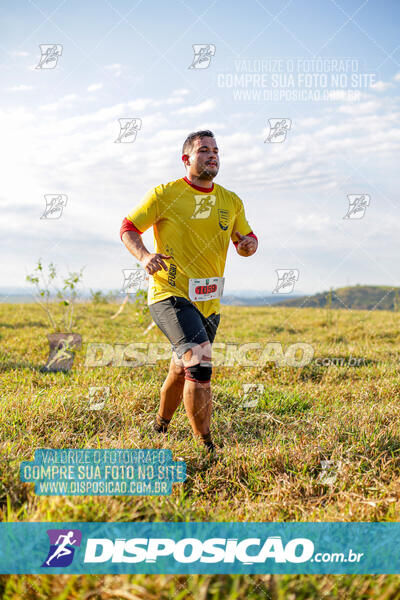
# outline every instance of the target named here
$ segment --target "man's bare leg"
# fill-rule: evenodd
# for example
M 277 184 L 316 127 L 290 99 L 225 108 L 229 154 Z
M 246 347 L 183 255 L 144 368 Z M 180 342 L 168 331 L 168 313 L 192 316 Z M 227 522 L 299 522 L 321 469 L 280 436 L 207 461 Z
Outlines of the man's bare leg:
M 185 378 L 183 393 L 183 399 L 186 412 L 193 431 L 195 436 L 201 438 L 206 446 L 210 449 L 214 448 L 211 439 L 210 426 L 212 410 L 212 403 L 211 382 L 192 381 Z M 183 355 L 182 360 L 185 367 L 192 366 L 197 364 L 206 365 L 211 365 L 211 344 L 207 343 L 203 343 L 189 350 Z
M 161 389 L 160 406 L 155 425 L 155 429 L 160 432 L 166 432 L 170 421 L 176 409 L 179 405 L 183 397 L 184 404 L 187 415 L 195 436 L 201 438 L 204 444 L 210 449 L 214 448 L 211 438 L 210 427 L 212 408 L 212 398 L 210 381 L 202 383 L 185 379 L 185 367 L 191 366 L 202 363 L 211 365 L 211 344 L 206 342 L 186 352 L 180 360 L 174 352 L 171 362 L 168 375 Z
M 200 437 L 210 433 L 210 425 L 212 409 L 212 398 L 210 382 L 202 383 L 185 380 L 184 388 L 183 392 L 184 404 L 186 412 L 195 435 Z
M 161 389 L 160 396 L 160 405 L 155 427 L 157 431 L 166 433 L 168 425 L 175 411 L 181 402 L 182 401 L 184 384 L 185 380 L 184 377 L 185 375 L 184 366 L 179 366 L 176 354 L 171 360 L 168 374 Z
M 170 420 L 182 400 L 185 379 L 184 378 L 185 374 L 184 367 L 176 364 L 176 363 L 173 357 L 171 360 L 168 374 L 161 389 L 160 398 L 160 405 L 159 414 L 164 418 Z

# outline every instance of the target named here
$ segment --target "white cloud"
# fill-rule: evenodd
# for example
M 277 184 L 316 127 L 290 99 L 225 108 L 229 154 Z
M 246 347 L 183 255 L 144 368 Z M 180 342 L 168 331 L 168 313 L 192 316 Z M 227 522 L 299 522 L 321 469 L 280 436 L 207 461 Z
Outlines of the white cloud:
M 55 111 L 61 108 L 69 107 L 75 102 L 79 100 L 78 94 L 69 94 L 62 97 L 55 102 L 40 106 L 39 109 L 43 111 Z
M 177 89 L 172 92 L 171 97 L 166 100 L 166 104 L 181 104 L 185 102 L 185 96 L 190 93 L 190 90 L 183 88 L 179 89 Z
M 207 121 L 201 121 L 197 122 L 197 125 L 193 128 L 191 129 L 202 130 L 208 129 L 211 130 L 217 136 L 218 134 L 218 140 L 219 138 L 219 132 L 225 129 L 227 129 L 227 124 L 221 122 L 217 122 L 211 121 L 208 118 Z
M 214 99 L 210 99 L 195 105 L 190 105 L 175 111 L 174 110 L 174 114 L 181 115 L 195 116 L 212 110 L 216 107 L 216 103 Z
M 337 102 L 332 110 L 330 105 L 315 106 L 310 116 L 293 117 L 292 129 L 283 144 L 265 144 L 262 129 L 265 125 L 264 113 L 250 128 L 251 114 L 227 111 L 222 120 L 223 106 L 218 112 L 214 99 L 191 105 L 191 96 L 173 92 L 161 100 L 138 98 L 130 102 L 106 105 L 94 110 L 87 109 L 87 96 L 78 92 L 62 97 L 52 104 L 33 110 L 17 106 L 0 110 L 0 127 L 7 154 L 3 162 L 2 187 L 8 218 L 1 219 L 0 234 L 8 239 L 22 228 L 31 233 L 30 252 L 20 251 L 22 265 L 29 265 L 42 251 L 51 256 L 59 250 L 61 263 L 66 255 L 79 266 L 88 262 L 94 286 L 112 287 L 120 284 L 120 270 L 113 278 L 111 266 L 105 266 L 108 275 L 98 274 L 99 259 L 122 268 L 129 267 L 130 258 L 123 247 L 118 247 L 118 230 L 123 217 L 150 187 L 183 176 L 184 172 L 180 159 L 180 150 L 187 133 L 197 128 L 210 128 L 216 132 L 221 154 L 221 171 L 216 182 L 238 193 L 246 203 L 249 221 L 255 231 L 284 232 L 288 239 L 295 234 L 295 247 L 310 247 L 312 237 L 306 233 L 320 233 L 328 249 L 343 250 L 331 214 L 324 207 L 323 214 L 313 213 L 313 203 L 337 193 L 338 184 L 357 167 L 379 187 L 379 177 L 393 169 L 400 147 L 400 116 L 393 99 L 367 95 L 363 103 Z M 44 193 L 68 194 L 68 204 L 61 220 L 48 223 L 40 220 L 44 205 Z M 141 117 L 142 125 L 133 144 L 114 144 L 119 130 L 118 117 Z M 185 95 L 185 110 L 176 110 L 171 100 Z M 395 249 L 398 224 L 393 217 L 393 232 L 388 243 Z M 339 191 L 340 219 L 345 208 L 345 193 Z M 74 109 L 71 117 L 55 110 L 68 105 Z M 145 241 L 151 247 L 153 234 L 149 231 Z M 379 211 L 378 201 L 370 209 Z M 380 254 L 375 244 L 370 250 Z M 380 176 L 374 178 L 373 166 Z
M 295 223 L 296 228 L 303 233 L 310 233 L 323 232 L 326 228 L 330 221 L 330 217 L 325 214 L 322 210 L 321 213 L 311 213 L 305 216 L 299 215 L 297 217 Z
M 371 100 L 366 102 L 361 102 L 339 106 L 338 108 L 338 112 L 345 113 L 351 115 L 355 115 L 371 113 L 375 113 L 379 109 L 381 105 L 378 101 Z
M 105 69 L 110 70 L 115 77 L 120 77 L 122 74 L 124 67 L 119 63 L 112 63 L 114 64 L 106 65 L 105 64 Z
M 30 56 L 30 53 L 29 53 L 25 51 L 11 51 L 7 53 L 10 54 L 8 55 L 19 57 L 25 57 Z
M 103 83 L 94 83 L 96 84 L 91 84 L 91 85 L 87 87 L 87 91 L 90 92 L 98 91 L 99 90 L 103 88 Z
M 390 82 L 385 82 L 381 80 L 380 80 L 371 85 L 371 89 L 381 92 L 393 87 L 393 84 Z
M 7 88 L 7 91 L 12 92 L 29 91 L 33 89 L 33 86 L 29 85 L 19 84 L 21 85 L 14 86 Z
M 175 96 L 177 95 L 184 96 L 190 93 L 190 90 L 185 88 L 179 88 L 181 89 L 177 89 L 172 92 L 172 95 Z
M 400 80 L 400 72 L 398 72 L 398 74 L 397 72 L 393 78 L 394 81 L 399 82 Z

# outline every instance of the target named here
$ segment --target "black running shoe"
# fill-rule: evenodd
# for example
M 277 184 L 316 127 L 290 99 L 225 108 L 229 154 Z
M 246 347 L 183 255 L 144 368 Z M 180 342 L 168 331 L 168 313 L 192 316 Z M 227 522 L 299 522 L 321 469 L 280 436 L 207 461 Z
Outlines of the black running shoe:
M 171 420 L 167 420 L 163 418 L 158 414 L 157 413 L 156 419 L 153 424 L 153 427 L 156 432 L 161 433 L 166 433 L 168 430 L 168 426 Z

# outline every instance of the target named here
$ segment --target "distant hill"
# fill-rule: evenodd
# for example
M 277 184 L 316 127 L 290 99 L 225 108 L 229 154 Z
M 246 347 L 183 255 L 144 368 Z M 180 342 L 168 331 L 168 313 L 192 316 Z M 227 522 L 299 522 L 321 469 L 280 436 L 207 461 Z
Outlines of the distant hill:
M 280 301 L 277 305 L 291 307 L 317 307 L 321 308 L 329 306 L 334 309 L 375 310 L 400 310 L 400 288 L 394 288 L 387 286 L 376 286 L 356 285 L 356 286 L 337 288 L 337 289 L 316 294 L 309 297 L 305 296 L 299 298 L 295 298 Z
M 259 306 L 274 305 L 281 302 L 281 296 L 277 295 L 269 295 L 259 292 L 258 294 L 246 295 L 246 292 L 243 292 L 243 296 L 241 293 L 228 294 L 224 295 L 221 299 L 221 304 L 225 305 L 240 306 Z
M 334 309 L 383 310 L 400 310 L 400 287 L 392 288 L 388 286 L 371 286 L 358 285 L 354 286 L 338 288 L 334 290 L 315 294 L 310 296 L 296 294 L 289 297 L 281 294 L 272 294 L 268 292 L 250 290 L 246 291 L 230 291 L 222 297 L 221 304 L 235 306 L 269 306 L 306 307 L 317 307 L 321 308 L 329 306 Z M 19 303 L 34 302 L 34 293 L 25 290 L 0 288 L 0 303 Z M 80 294 L 80 298 L 84 300 L 91 298 L 87 291 Z M 117 301 L 122 300 L 118 290 L 114 292 Z

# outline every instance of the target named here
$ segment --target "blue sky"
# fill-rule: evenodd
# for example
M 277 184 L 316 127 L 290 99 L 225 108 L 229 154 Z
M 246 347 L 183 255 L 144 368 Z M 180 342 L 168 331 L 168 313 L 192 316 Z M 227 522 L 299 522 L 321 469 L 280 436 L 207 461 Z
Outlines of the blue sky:
M 188 132 L 201 128 L 213 129 L 221 152 L 221 170 L 215 181 L 237 193 L 243 200 L 249 222 L 259 239 L 259 251 L 251 259 L 237 256 L 232 245 L 227 262 L 225 291 L 250 289 L 271 292 L 277 283 L 275 269 L 298 268 L 300 273 L 296 291 L 311 293 L 334 287 L 359 283 L 398 285 L 399 228 L 397 175 L 400 140 L 400 49 L 398 40 L 399 4 L 395 2 L 329 0 L 280 2 L 252 0 L 245 4 L 224 1 L 132 2 L 100 0 L 95 3 L 20 1 L 3 9 L 1 29 L 1 101 L 0 116 L 3 145 L 0 228 L 3 260 L 1 286 L 25 287 L 25 277 L 39 259 L 56 262 L 62 271 L 84 267 L 86 288 L 115 289 L 122 286 L 122 270 L 135 265 L 118 237 L 121 220 L 150 187 L 185 175 L 180 158 L 182 143 Z M 325 100 L 316 99 L 325 75 L 329 82 L 335 60 L 354 60 L 340 89 L 328 88 Z M 142 124 L 134 143 L 114 144 L 119 132 L 118 118 L 141 118 Z M 41 219 L 45 205 L 44 194 L 65 194 L 69 198 L 60 219 Z M 41 44 L 62 44 L 62 53 L 54 69 L 37 69 Z M 371 198 L 363 219 L 343 219 L 348 209 L 348 194 L 365 194 Z M 211 44 L 216 49 L 206 69 L 190 69 L 194 44 Z M 291 127 L 282 143 L 265 143 L 270 130 L 268 119 L 290 119 Z M 296 89 L 311 94 L 312 100 L 295 100 L 292 88 L 286 88 L 291 65 L 295 65 Z M 278 66 L 287 95 L 278 101 L 269 96 Z M 305 87 L 305 70 L 324 58 L 323 69 L 310 89 Z M 250 74 L 246 91 L 221 85 L 240 73 Z M 261 94 L 254 75 L 260 73 L 260 63 L 265 77 Z M 154 247 L 151 229 L 143 237 L 150 249 Z M 358 77 L 355 89 L 350 86 L 353 73 Z

